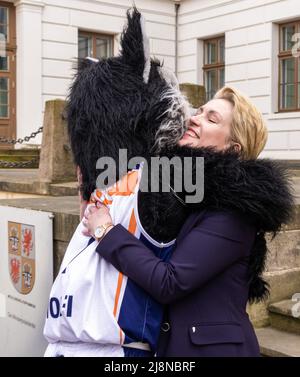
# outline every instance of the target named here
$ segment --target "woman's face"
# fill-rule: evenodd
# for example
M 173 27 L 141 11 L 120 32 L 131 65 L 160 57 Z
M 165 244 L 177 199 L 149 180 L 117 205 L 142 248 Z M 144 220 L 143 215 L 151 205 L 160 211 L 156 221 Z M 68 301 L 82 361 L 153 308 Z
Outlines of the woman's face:
M 196 114 L 190 118 L 187 131 L 179 142 L 179 146 L 188 146 L 193 148 L 208 147 L 210 146 L 215 147 L 219 150 L 223 150 L 230 146 L 230 133 L 231 129 L 233 105 L 229 101 L 222 99 L 213 99 L 198 109 Z

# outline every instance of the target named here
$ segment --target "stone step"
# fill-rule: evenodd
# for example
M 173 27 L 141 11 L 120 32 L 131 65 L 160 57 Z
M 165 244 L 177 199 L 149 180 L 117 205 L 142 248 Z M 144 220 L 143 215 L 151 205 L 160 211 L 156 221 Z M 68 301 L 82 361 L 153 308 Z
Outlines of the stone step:
M 297 170 L 300 170 L 300 160 L 278 160 L 281 164 L 285 164 L 289 169 Z
M 300 168 L 299 170 L 291 169 L 290 172 L 292 176 L 296 177 L 300 177 Z
M 39 157 L 40 156 L 31 154 L 21 155 L 15 155 L 17 156 L 9 155 L 1 155 L 0 153 L 0 160 L 3 161 L 13 162 L 24 161 L 28 161 L 34 159 L 38 159 Z
M 273 328 L 280 330 L 289 332 L 300 335 L 300 319 L 299 302 L 290 300 L 285 300 L 275 303 L 271 304 L 268 308 L 270 317 L 270 323 Z
M 258 340 L 260 347 L 260 351 L 262 356 L 273 357 L 300 357 L 300 335 L 293 334 L 275 329 L 271 327 L 266 327 L 264 328 L 259 328 L 255 330 Z
M 25 149 L 0 149 L 0 155 L 1 157 L 8 156 L 26 156 L 28 155 L 33 156 L 31 155 L 39 156 L 40 152 L 40 149 L 35 148 L 33 149 L 27 149 L 23 148 Z
M 0 150 L 0 167 L 5 168 L 5 162 L 13 163 L 17 163 L 15 164 L 31 161 L 33 161 L 31 165 L 26 166 L 32 168 L 37 168 L 39 164 L 40 149 L 9 149 L 7 150 Z M 22 168 L 22 166 L 15 165 L 17 169 L 18 167 Z
M 300 177 L 300 160 L 279 160 L 280 164 L 282 164 L 286 166 L 290 172 L 292 176 L 299 177 Z

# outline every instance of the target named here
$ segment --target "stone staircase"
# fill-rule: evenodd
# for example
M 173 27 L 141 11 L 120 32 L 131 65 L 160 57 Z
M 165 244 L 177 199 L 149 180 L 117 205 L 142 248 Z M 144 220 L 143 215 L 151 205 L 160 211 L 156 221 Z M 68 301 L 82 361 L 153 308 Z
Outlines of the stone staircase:
M 294 298 L 294 300 L 290 299 L 283 300 L 269 305 L 268 307 L 270 326 L 262 328 L 256 329 L 256 334 L 258 338 L 262 356 L 273 357 L 300 357 L 300 292 L 298 298 L 299 299 Z
M 248 306 L 247 310 L 254 327 L 259 342 L 262 356 L 277 357 L 283 356 L 300 357 L 300 194 L 300 178 L 295 177 L 295 189 L 296 197 L 295 216 L 273 240 L 270 236 L 267 237 L 268 251 L 269 249 L 266 268 L 264 276 L 270 287 L 270 295 L 267 301 L 254 304 Z
M 284 300 L 276 303 L 271 304 L 268 309 L 270 313 L 270 322 L 271 326 L 279 330 L 285 331 L 300 335 L 300 292 L 298 295 L 298 301 L 296 298 L 288 300 Z M 300 354 L 300 347 L 299 352 Z

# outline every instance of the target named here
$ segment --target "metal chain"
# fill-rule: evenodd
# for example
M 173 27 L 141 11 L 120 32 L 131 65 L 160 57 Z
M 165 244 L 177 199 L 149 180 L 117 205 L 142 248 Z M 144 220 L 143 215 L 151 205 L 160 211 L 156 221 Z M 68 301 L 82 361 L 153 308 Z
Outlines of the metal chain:
M 29 167 L 35 163 L 39 161 L 38 158 L 34 158 L 34 159 L 28 161 L 20 162 L 9 162 L 4 160 L 0 160 L 0 168 L 22 168 Z
M 21 144 L 25 141 L 26 142 L 27 142 L 31 139 L 36 137 L 36 135 L 37 135 L 43 131 L 43 127 L 40 127 L 36 132 L 32 132 L 30 136 L 26 136 L 22 139 L 23 138 L 15 139 L 10 139 L 2 137 L 0 137 L 0 143 L 6 144 L 10 144 L 14 145 L 18 143 Z

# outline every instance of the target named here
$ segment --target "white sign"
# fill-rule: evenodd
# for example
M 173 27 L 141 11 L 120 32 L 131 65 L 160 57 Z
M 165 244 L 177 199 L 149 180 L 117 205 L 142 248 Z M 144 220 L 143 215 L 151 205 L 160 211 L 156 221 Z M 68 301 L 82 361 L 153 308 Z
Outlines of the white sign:
M 43 328 L 46 316 L 49 293 L 53 282 L 53 213 L 4 206 L 0 206 L 0 340 L 0 356 L 43 356 L 47 343 L 43 336 Z

